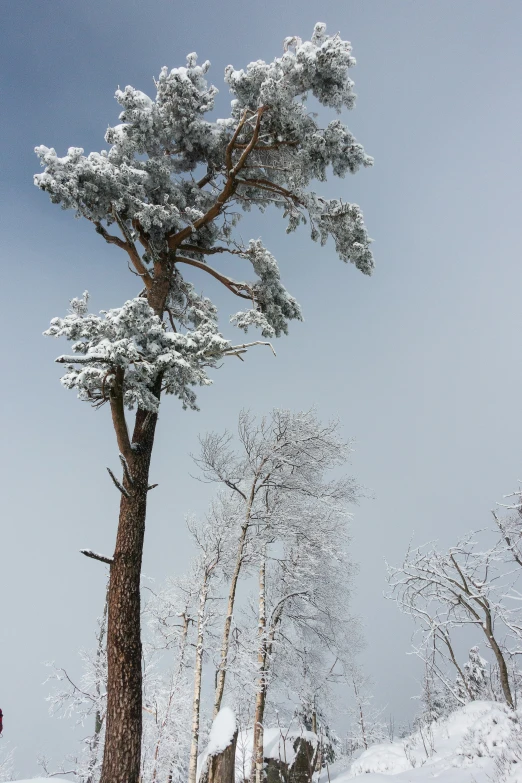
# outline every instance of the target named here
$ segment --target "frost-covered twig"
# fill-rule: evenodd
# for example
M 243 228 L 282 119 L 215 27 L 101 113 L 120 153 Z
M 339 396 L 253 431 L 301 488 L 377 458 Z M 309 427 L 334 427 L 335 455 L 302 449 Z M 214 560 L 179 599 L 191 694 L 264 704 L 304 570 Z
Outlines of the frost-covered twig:
M 242 359 L 241 354 L 246 353 L 249 347 L 252 347 L 258 345 L 262 345 L 270 347 L 274 356 L 276 356 L 276 352 L 271 342 L 265 341 L 253 341 L 253 342 L 232 346 L 223 354 L 226 356 L 236 356 Z

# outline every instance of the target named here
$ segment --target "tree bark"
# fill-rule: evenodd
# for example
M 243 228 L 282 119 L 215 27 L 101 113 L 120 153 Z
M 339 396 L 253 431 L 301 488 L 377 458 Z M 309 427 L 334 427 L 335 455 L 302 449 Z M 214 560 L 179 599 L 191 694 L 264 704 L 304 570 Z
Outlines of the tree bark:
M 508 706 L 514 709 L 514 703 L 510 687 L 508 671 L 504 656 L 500 647 L 493 634 L 493 623 L 489 607 L 486 613 L 486 622 L 483 629 L 490 644 L 497 661 L 502 689 Z
M 111 566 L 108 596 L 107 653 L 108 667 L 106 731 L 101 783 L 139 783 L 142 727 L 142 653 L 140 619 L 140 582 L 150 465 L 157 415 L 140 409 L 136 415 L 131 454 L 125 454 L 132 479 L 132 485 L 125 475 L 122 483 L 128 494 L 121 496 L 119 520 L 115 550 Z

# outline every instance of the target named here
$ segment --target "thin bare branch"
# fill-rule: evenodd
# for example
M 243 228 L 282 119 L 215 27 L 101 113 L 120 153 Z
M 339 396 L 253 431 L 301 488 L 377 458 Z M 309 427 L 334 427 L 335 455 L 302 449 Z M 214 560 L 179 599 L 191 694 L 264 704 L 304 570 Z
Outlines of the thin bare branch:
M 121 493 L 128 499 L 130 498 L 130 495 L 128 491 L 127 491 L 116 477 L 109 467 L 107 467 L 107 470 L 114 484 Z
M 274 356 L 277 355 L 273 346 L 271 342 L 265 341 L 261 341 L 259 340 L 248 343 L 241 344 L 236 346 L 231 346 L 231 348 L 226 351 L 224 355 L 229 356 L 237 356 L 241 359 L 242 358 L 240 354 L 247 352 L 248 348 L 258 345 L 262 345 L 270 347 Z
M 233 293 L 237 296 L 252 301 L 252 296 L 249 287 L 246 283 L 238 282 L 220 273 L 216 270 L 204 263 L 196 260 L 185 257 L 176 256 L 175 263 L 182 263 L 190 265 L 203 270 L 219 281 Z M 250 292 L 248 293 L 242 293 L 242 291 Z
M 127 461 L 123 454 L 119 453 L 119 458 L 123 468 L 125 477 L 130 485 L 134 487 L 134 480 L 129 468 L 128 462 Z

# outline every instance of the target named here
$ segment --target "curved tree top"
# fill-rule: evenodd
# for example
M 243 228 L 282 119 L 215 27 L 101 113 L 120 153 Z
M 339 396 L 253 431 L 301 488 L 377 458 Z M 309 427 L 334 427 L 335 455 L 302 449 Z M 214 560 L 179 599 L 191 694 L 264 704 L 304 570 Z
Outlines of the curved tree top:
M 354 106 L 355 96 L 348 69 L 355 64 L 350 43 L 326 34 L 325 24 L 317 24 L 310 42 L 294 37 L 285 39 L 283 55 L 268 63 L 258 59 L 240 71 L 227 66 L 224 79 L 233 96 L 229 118 L 210 120 L 217 88 L 207 83 L 208 61 L 198 66 L 196 53 L 188 55 L 186 67 L 162 69 L 156 83 L 155 100 L 130 86 L 115 93 L 121 107 L 120 124 L 106 130 L 108 149 L 84 155 L 83 149 L 71 147 L 63 158 L 45 146 L 35 148 L 45 171 L 35 176 L 35 184 L 50 195 L 51 201 L 89 220 L 102 238 L 126 252 L 132 268 L 143 282 L 142 294 L 122 307 L 99 316 L 87 316 L 84 300 L 77 300 L 67 318 L 53 320 L 49 334 L 75 340 L 70 365 L 67 384 L 77 387 L 82 397 L 101 402 L 113 383 L 114 367 L 124 368 L 125 380 L 136 372 L 125 401 L 151 407 L 150 395 L 159 376 L 171 378 L 163 389 L 180 395 L 186 404 L 193 404 L 186 386 L 209 381 L 203 369 L 234 348 L 218 332 L 216 311 L 211 301 L 198 295 L 184 274 L 188 265 L 205 271 L 244 301 L 244 307 L 230 319 L 245 332 L 252 325 L 268 338 L 287 332 L 289 320 L 302 318 L 299 305 L 282 284 L 276 260 L 258 239 L 243 245 L 234 229 L 242 212 L 274 206 L 281 209 L 289 232 L 306 223 L 313 240 L 324 244 L 332 236 L 339 257 L 369 275 L 374 263 L 360 207 L 340 199 L 324 199 L 311 188 L 312 180 L 325 181 L 329 167 L 339 178 L 373 162 L 338 117 L 323 127 L 307 105 L 308 95 L 337 112 Z M 250 263 L 244 280 L 234 280 L 223 271 L 223 254 L 237 255 Z M 149 341 L 143 334 L 144 324 L 156 334 Z M 213 255 L 221 260 L 215 266 L 209 262 Z

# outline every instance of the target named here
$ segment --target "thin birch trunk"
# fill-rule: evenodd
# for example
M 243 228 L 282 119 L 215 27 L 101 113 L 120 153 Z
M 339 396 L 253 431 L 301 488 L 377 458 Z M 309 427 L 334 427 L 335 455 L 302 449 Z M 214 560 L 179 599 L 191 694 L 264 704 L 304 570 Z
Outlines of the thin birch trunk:
M 359 717 L 358 722 L 360 727 L 361 735 L 361 739 L 365 750 L 368 749 L 366 730 L 362 700 L 354 676 L 352 674 L 352 682 L 357 705 L 359 713 Z
M 266 674 L 267 652 L 266 621 L 266 547 L 263 547 L 259 577 L 258 641 L 258 682 L 256 698 L 254 721 L 251 779 L 252 783 L 261 783 L 262 777 L 264 754 L 263 729 L 264 712 L 266 696 Z
M 171 684 L 171 688 L 168 702 L 164 718 L 161 725 L 155 749 L 154 758 L 154 766 L 152 778 L 152 783 L 157 783 L 157 764 L 159 756 L 161 742 L 163 738 L 163 734 L 169 718 L 175 691 L 175 687 L 178 683 L 183 671 L 186 646 L 188 633 L 189 620 L 188 611 L 183 612 L 183 623 L 181 637 L 179 647 L 179 660 L 177 670 L 173 676 Z
M 220 710 L 224 691 L 226 676 L 228 655 L 230 646 L 230 634 L 238 581 L 242 566 L 248 530 L 251 523 L 252 508 L 254 500 L 259 473 L 258 469 L 254 478 L 248 498 L 244 522 L 242 526 L 237 551 L 235 566 L 230 585 L 227 606 L 227 612 L 225 620 L 220 655 L 220 661 L 216 676 L 216 683 L 213 714 L 214 719 Z
M 190 755 L 189 762 L 188 783 L 196 783 L 198 751 L 200 727 L 200 709 L 203 651 L 204 630 L 205 618 L 205 610 L 208 593 L 208 587 L 209 573 L 206 569 L 203 583 L 199 595 L 199 602 L 197 620 L 197 640 L 194 673 L 194 682 Z
M 213 717 L 216 717 L 221 707 L 225 684 L 227 662 L 230 644 L 230 637 L 232 620 L 238 581 L 243 562 L 243 555 L 249 523 L 248 520 L 242 527 L 239 541 L 235 566 L 230 585 L 227 606 L 227 612 L 224 627 L 220 655 L 220 661 L 216 676 L 216 685 L 213 712 Z
M 97 760 L 101 733 L 105 718 L 105 716 L 98 707 L 95 714 L 95 721 L 94 734 L 91 746 L 91 758 L 88 769 L 88 774 L 86 779 L 86 783 L 93 783 L 94 777 L 94 770 Z M 102 656 L 106 654 L 104 650 L 104 645 L 107 623 L 108 601 L 108 592 L 107 590 L 102 619 L 100 626 L 96 655 L 98 674 L 101 663 Z M 101 696 L 101 688 L 99 680 L 96 683 L 96 692 L 99 699 Z

